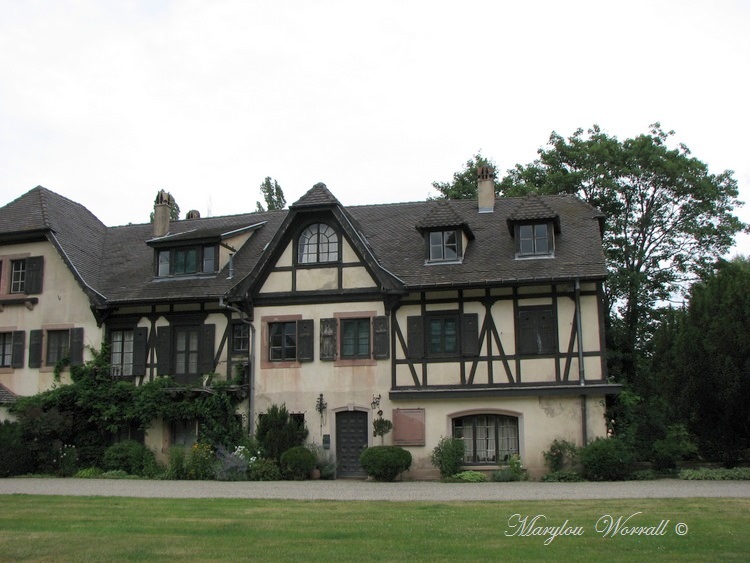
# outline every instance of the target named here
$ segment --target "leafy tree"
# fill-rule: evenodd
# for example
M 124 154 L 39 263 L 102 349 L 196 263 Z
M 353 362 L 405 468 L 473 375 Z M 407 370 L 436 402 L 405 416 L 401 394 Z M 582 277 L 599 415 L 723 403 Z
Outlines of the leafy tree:
M 291 448 L 303 444 L 308 434 L 307 428 L 298 425 L 288 412 L 285 405 L 278 406 L 274 404 L 259 419 L 256 430 L 256 439 L 268 457 L 280 462 L 282 454 Z
M 686 284 L 708 270 L 715 261 L 731 247 L 736 233 L 747 227 L 732 212 L 739 205 L 737 184 L 731 171 L 715 174 L 710 173 L 706 164 L 690 155 L 689 149 L 681 144 L 676 148 L 669 148 L 668 142 L 675 132 L 665 132 L 657 122 L 651 126 L 649 132 L 623 141 L 607 134 L 595 125 L 585 133 L 580 129 L 567 139 L 553 132 L 546 147 L 539 149 L 539 158 L 526 166 L 518 165 L 499 183 L 504 195 L 522 195 L 532 192 L 547 194 L 573 194 L 606 213 L 606 227 L 603 240 L 609 272 L 606 298 L 612 324 L 610 328 L 611 346 L 620 351 L 621 369 L 627 380 L 635 381 L 638 365 L 653 326 L 653 316 L 658 304 L 677 292 L 682 292 Z
M 671 341 L 671 346 L 664 346 L 668 362 L 654 355 L 653 370 L 661 385 L 662 393 L 670 398 L 677 417 L 688 424 L 689 429 L 698 439 L 701 452 L 708 458 L 721 459 L 728 465 L 736 463 L 740 458 L 744 449 L 750 448 L 750 406 L 746 398 L 750 395 L 750 283 L 750 258 L 737 258 L 730 262 L 720 261 L 716 271 L 691 288 L 688 308 L 672 313 L 655 334 L 660 341 Z
M 286 204 L 286 201 L 282 189 L 276 180 L 274 180 L 270 177 L 266 177 L 260 186 L 261 194 L 262 194 L 268 211 L 279 210 L 283 209 Z M 266 210 L 259 200 L 257 203 L 257 211 L 261 212 Z
M 168 194 L 170 198 L 173 203 L 170 209 L 170 220 L 175 221 L 179 220 L 180 216 L 180 208 L 173 196 L 169 192 Z M 155 212 L 151 211 L 150 216 L 150 222 L 153 223 L 154 221 L 154 213 Z
M 452 182 L 432 182 L 432 186 L 441 194 L 433 199 L 476 199 L 478 191 L 478 168 L 482 166 L 489 166 L 495 169 L 495 162 L 484 157 L 479 152 L 467 161 L 461 171 L 454 173 Z M 495 179 L 495 191 L 499 194 L 499 185 Z

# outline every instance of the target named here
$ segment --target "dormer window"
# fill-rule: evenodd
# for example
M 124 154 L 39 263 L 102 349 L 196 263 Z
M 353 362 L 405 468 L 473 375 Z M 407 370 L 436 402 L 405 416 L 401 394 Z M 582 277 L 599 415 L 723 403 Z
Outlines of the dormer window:
M 447 230 L 445 231 L 432 231 L 427 233 L 429 250 L 428 259 L 431 262 L 456 261 L 460 259 L 461 255 L 461 244 L 462 238 L 460 232 L 456 230 Z
M 297 250 L 297 262 L 300 264 L 308 264 L 337 262 L 339 258 L 339 240 L 338 235 L 332 227 L 324 223 L 316 223 L 306 228 L 299 236 Z
M 161 250 L 158 253 L 157 275 L 160 277 L 202 274 L 212 274 L 216 272 L 218 263 L 217 254 L 218 249 L 216 245 L 200 245 L 198 246 L 187 246 Z
M 554 244 L 553 230 L 550 223 L 537 223 L 535 224 L 523 224 L 517 225 L 517 231 L 516 235 L 518 255 L 522 257 L 537 256 L 548 256 L 553 254 Z

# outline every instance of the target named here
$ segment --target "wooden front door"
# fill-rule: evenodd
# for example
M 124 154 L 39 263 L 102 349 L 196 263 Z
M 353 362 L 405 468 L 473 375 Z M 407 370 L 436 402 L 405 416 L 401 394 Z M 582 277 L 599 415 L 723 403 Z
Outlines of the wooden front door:
M 337 477 L 362 477 L 366 475 L 362 468 L 359 459 L 360 454 L 368 446 L 368 413 L 361 411 L 344 411 L 336 413 L 336 441 Z

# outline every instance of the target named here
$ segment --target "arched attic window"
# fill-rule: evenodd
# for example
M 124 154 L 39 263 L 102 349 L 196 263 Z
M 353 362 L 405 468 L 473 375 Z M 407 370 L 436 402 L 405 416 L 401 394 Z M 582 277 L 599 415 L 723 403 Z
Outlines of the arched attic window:
M 297 253 L 297 262 L 300 264 L 310 264 L 336 262 L 339 258 L 339 238 L 337 233 L 331 226 L 324 223 L 317 223 L 309 226 L 301 233 L 298 240 Z

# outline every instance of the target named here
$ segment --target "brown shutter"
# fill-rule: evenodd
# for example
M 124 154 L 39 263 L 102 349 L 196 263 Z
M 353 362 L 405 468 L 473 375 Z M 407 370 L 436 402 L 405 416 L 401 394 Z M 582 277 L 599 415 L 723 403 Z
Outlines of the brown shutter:
M 42 346 L 43 334 L 43 330 L 30 330 L 29 353 L 29 357 L 28 366 L 31 368 L 37 368 L 41 367 Z
M 157 344 L 156 348 L 157 358 L 157 370 L 159 376 L 165 376 L 171 373 L 172 357 L 172 341 L 171 326 L 163 326 L 161 327 L 157 327 Z
M 478 319 L 478 314 L 474 313 L 469 314 L 464 314 L 462 318 L 462 350 L 463 356 L 477 356 L 479 352 Z
M 148 328 L 142 327 L 134 328 L 133 343 L 133 376 L 141 376 L 146 374 L 146 362 L 148 350 Z
M 389 346 L 390 338 L 388 316 L 378 316 L 373 319 L 373 355 L 375 359 L 387 359 L 389 356 Z
M 333 318 L 325 318 L 320 320 L 320 359 L 323 361 L 333 361 L 337 359 L 337 319 Z
M 25 331 L 14 331 L 12 338 L 12 345 L 11 368 L 23 368 L 25 345 Z
M 314 321 L 310 319 L 308 320 L 301 320 L 297 321 L 297 361 L 313 361 L 314 357 L 314 343 L 313 339 L 314 325 Z
M 211 373 L 215 371 L 214 355 L 215 351 L 215 324 L 205 324 L 201 326 L 199 370 L 201 374 Z
M 84 363 L 83 357 L 84 355 L 84 344 L 83 340 L 84 332 L 84 328 L 75 328 L 70 330 L 70 362 L 72 366 L 78 366 Z
M 30 257 L 26 259 L 26 268 L 25 293 L 30 295 L 35 294 L 41 294 L 43 286 L 43 271 L 44 259 L 41 255 L 36 257 Z
M 416 359 L 424 357 L 424 346 L 423 323 L 423 318 L 420 316 L 411 316 L 407 318 L 407 328 L 408 334 L 407 338 L 408 346 L 408 357 L 411 358 Z

